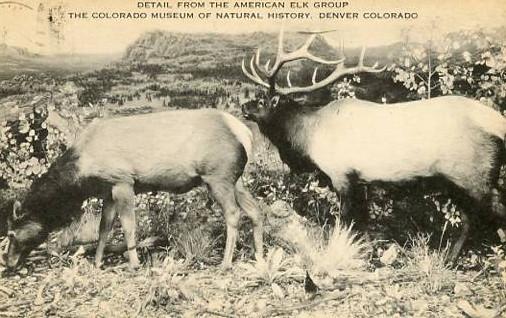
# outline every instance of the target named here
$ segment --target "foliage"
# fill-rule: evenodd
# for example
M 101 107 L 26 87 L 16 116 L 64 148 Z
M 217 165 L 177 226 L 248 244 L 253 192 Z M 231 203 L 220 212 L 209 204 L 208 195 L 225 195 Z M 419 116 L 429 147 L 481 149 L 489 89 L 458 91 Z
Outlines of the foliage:
M 131 69 L 147 75 L 149 79 L 154 79 L 156 80 L 158 74 L 159 74 L 163 73 L 164 69 L 161 65 L 157 64 L 146 64 L 140 63 L 142 64 L 137 64 Z
M 39 177 L 46 172 L 49 166 L 61 153 L 64 146 L 64 137 L 61 132 L 48 126 L 45 122 L 45 118 L 47 115 L 47 110 L 37 108 L 27 115 L 24 113 L 20 113 L 16 122 L 12 124 L 5 122 L 0 123 L 0 177 L 7 181 L 8 186 L 12 188 L 26 188 L 35 178 Z
M 241 263 L 241 267 L 246 271 L 246 275 L 254 280 L 270 285 L 277 282 L 288 279 L 292 275 L 301 271 L 296 267 L 290 266 L 291 260 L 285 257 L 283 249 L 279 248 L 270 248 L 265 259 L 259 259 L 252 263 Z
M 131 75 L 131 72 L 128 70 L 110 67 L 112 68 L 105 68 L 95 71 L 87 73 L 85 77 L 79 74 L 70 77 L 69 80 L 76 84 L 79 88 L 78 94 L 79 106 L 83 107 L 87 107 L 90 105 L 97 105 L 104 96 L 106 92 L 110 91 L 112 87 Z
M 184 269 L 184 265 L 181 261 L 175 260 L 172 256 L 167 256 L 159 267 L 154 267 L 148 270 L 148 274 L 150 277 L 148 290 L 137 312 L 139 314 L 147 306 L 163 307 L 176 304 L 182 300 L 188 300 L 193 298 L 195 293 L 195 288 L 188 283 L 180 273 Z
M 506 254 L 503 246 L 491 246 L 492 254 L 488 256 L 486 261 L 486 265 L 484 269 L 488 268 L 493 270 L 500 278 L 501 286 L 500 292 L 502 297 L 506 300 Z
M 172 215 L 170 209 L 174 202 L 170 200 L 170 197 L 168 193 L 161 192 L 155 193 L 149 192 L 147 193 L 142 193 L 137 195 L 135 199 L 135 204 L 139 220 L 138 222 L 140 226 L 140 233 L 138 233 L 138 238 L 145 238 L 149 236 L 158 234 L 158 236 L 162 234 L 169 238 L 170 231 L 167 227 L 172 223 Z M 146 213 L 148 217 L 143 217 Z
M 500 35 L 480 30 L 472 31 L 468 30 L 442 35 L 438 37 L 434 36 L 425 43 L 414 43 L 407 40 L 403 43 L 401 53 L 396 59 L 395 64 L 389 68 L 394 73 L 393 80 L 403 83 L 405 87 L 417 94 L 412 98 L 429 98 L 440 95 L 446 95 L 456 93 L 473 97 L 489 103 L 499 105 L 504 111 L 506 98 L 505 74 L 506 66 L 506 44 Z
M 404 43 L 400 56 L 397 59 L 397 63 L 389 68 L 395 72 L 394 81 L 403 83 L 405 87 L 414 92 L 421 98 L 430 98 L 435 96 L 434 90 L 438 89 L 441 94 L 448 94 L 452 92 L 455 77 L 449 68 L 449 59 L 453 56 L 449 51 L 451 47 L 443 45 L 436 45 L 431 39 L 427 44 L 409 43 Z
M 355 87 L 355 86 L 359 85 L 361 81 L 360 76 L 356 75 L 354 75 L 350 78 L 346 77 L 344 78 L 335 85 L 333 86 L 331 91 L 332 95 L 335 99 L 356 98 Z
M 246 178 L 246 181 L 255 195 L 264 199 L 268 204 L 278 200 L 286 201 L 290 204 L 303 216 L 322 225 L 330 224 L 332 225 L 339 211 L 340 201 L 336 193 L 330 189 L 329 185 L 321 186 L 317 175 L 313 174 L 298 174 L 284 173 L 279 171 L 271 171 L 261 162 L 255 164 L 257 168 L 250 170 L 250 176 Z

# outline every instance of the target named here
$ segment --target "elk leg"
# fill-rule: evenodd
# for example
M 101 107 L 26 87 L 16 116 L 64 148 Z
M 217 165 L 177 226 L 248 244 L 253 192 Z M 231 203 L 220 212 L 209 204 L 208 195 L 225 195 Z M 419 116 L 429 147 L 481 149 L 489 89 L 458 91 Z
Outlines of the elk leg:
M 497 231 L 502 243 L 505 239 L 504 234 L 505 230 L 504 229 L 506 218 L 506 193 L 502 192 L 495 188 L 493 188 L 491 192 L 491 208 L 496 217 L 498 217 L 501 219 L 500 224 L 501 224 L 497 230 Z
M 462 229 L 459 237 L 453 246 L 450 255 L 450 261 L 451 263 L 455 263 L 461 251 L 464 244 L 468 237 L 470 230 L 470 223 L 468 215 L 464 212 L 462 210 L 461 215 Z
M 263 259 L 263 213 L 258 207 L 253 197 L 244 186 L 241 179 L 239 179 L 236 184 L 235 191 L 237 202 L 241 208 L 248 216 L 251 220 L 253 224 L 253 231 L 255 250 L 255 259 L 258 260 Z
M 341 216 L 344 221 L 348 226 L 352 224 L 353 222 L 352 212 L 351 211 L 353 207 L 353 203 L 352 199 L 351 192 L 348 187 L 347 189 L 342 189 L 337 192 L 340 194 L 341 204 L 341 209 L 340 207 Z
M 502 200 L 500 191 L 498 189 L 494 188 L 491 192 L 492 196 L 491 201 L 491 207 L 495 215 L 499 216 L 500 217 L 504 220 L 506 220 L 506 207 Z
M 104 199 L 103 208 L 102 214 L 100 222 L 99 238 L 95 258 L 95 264 L 98 269 L 101 265 L 108 236 L 112 228 L 113 222 L 116 215 L 116 211 L 114 203 L 111 197 L 106 199 Z
M 349 193 L 350 189 L 348 178 L 344 176 L 337 178 L 332 178 L 332 183 L 334 190 L 338 193 L 340 200 L 340 216 L 347 224 L 350 220 L 351 208 L 352 203 L 350 199 Z
M 126 242 L 130 266 L 134 269 L 140 267 L 140 263 L 138 257 L 136 249 L 136 240 L 135 238 L 136 224 L 134 206 L 134 200 L 135 194 L 132 185 L 124 183 L 113 186 L 113 198 L 116 203 L 117 210 L 119 214 L 121 223 L 123 229 Z
M 348 177 L 339 178 L 339 180 L 346 180 L 339 182 L 333 180 L 333 186 L 339 194 L 341 198 L 341 215 L 343 219 L 348 226 L 355 220 L 358 230 L 366 230 L 367 226 L 368 212 L 365 203 L 365 194 L 362 188 L 357 183 L 355 179 Z
M 368 227 L 368 223 L 369 217 L 368 208 L 366 202 L 366 190 L 365 186 L 362 186 L 357 184 L 353 184 L 351 188 L 350 199 L 353 203 L 353 207 L 354 209 L 353 214 L 353 218 L 357 226 L 357 230 L 366 231 Z
M 223 262 L 221 266 L 225 269 L 231 268 L 233 255 L 235 248 L 238 235 L 238 227 L 240 215 L 240 209 L 236 201 L 233 185 L 223 184 L 223 181 L 207 182 L 211 192 L 221 207 L 223 211 L 227 227 L 226 234 L 226 242 Z

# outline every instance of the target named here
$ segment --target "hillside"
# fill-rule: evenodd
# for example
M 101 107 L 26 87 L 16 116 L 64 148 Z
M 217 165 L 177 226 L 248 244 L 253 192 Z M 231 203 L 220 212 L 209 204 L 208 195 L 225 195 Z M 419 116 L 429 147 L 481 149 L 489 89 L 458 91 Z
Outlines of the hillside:
M 272 58 L 277 48 L 277 34 L 259 32 L 248 34 L 227 35 L 211 33 L 199 34 L 191 34 L 155 31 L 144 34 L 127 48 L 121 62 L 128 64 L 132 63 L 153 64 L 159 64 L 164 66 L 165 71 L 172 73 L 191 73 L 195 76 L 202 75 L 221 75 L 225 78 L 240 76 L 240 64 L 243 58 L 248 58 L 253 55 L 258 47 L 262 48 L 262 62 L 266 61 L 268 56 Z M 388 46 L 369 48 L 367 52 L 366 62 L 373 62 L 387 63 L 398 51 L 401 45 L 396 44 Z M 320 56 L 330 59 L 334 59 L 340 54 L 322 38 L 317 38 L 311 46 L 311 51 Z M 304 42 L 307 38 L 306 34 L 288 33 L 285 37 L 285 49 L 293 50 Z M 359 52 L 359 48 L 345 48 L 345 54 L 348 58 L 347 63 L 351 64 L 356 63 Z M 212 73 L 213 70 L 219 72 L 218 74 Z
M 25 48 L 16 47 L 12 46 L 9 46 L 4 43 L 3 43 L 1 44 L 0 45 L 0 58 L 26 58 L 35 57 L 39 55 L 30 52 Z
M 24 48 L 15 47 L 4 44 L 0 44 L 0 79 L 7 79 L 19 74 L 31 74 L 45 72 L 63 74 L 86 71 L 101 68 L 120 57 L 113 54 L 109 55 L 77 54 L 45 55 L 36 54 Z

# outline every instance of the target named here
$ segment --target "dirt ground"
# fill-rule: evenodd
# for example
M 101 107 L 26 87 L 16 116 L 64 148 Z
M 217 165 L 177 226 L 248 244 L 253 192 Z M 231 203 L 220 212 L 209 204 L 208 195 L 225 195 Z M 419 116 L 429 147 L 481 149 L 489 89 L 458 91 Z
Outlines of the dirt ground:
M 252 272 L 253 262 L 249 260 L 236 260 L 233 269 L 226 271 L 215 265 L 194 264 L 190 266 L 163 251 L 155 254 L 152 264 L 136 271 L 130 270 L 122 257 L 116 258 L 103 269 L 96 269 L 92 264 L 93 259 L 70 255 L 65 261 L 57 260 L 55 256 L 32 263 L 29 270 L 23 268 L 17 275 L 0 278 L 0 317 L 40 317 L 45 316 L 70 317 L 266 317 L 462 317 L 464 312 L 471 317 L 502 317 L 506 316 L 505 287 L 499 276 L 491 271 L 457 270 L 423 272 L 422 268 L 385 266 L 356 271 L 340 271 L 331 276 L 314 274 L 312 279 L 320 289 L 315 293 L 305 291 L 304 271 L 298 268 L 292 255 L 282 254 L 281 266 L 270 268 L 272 280 L 262 278 L 260 274 Z

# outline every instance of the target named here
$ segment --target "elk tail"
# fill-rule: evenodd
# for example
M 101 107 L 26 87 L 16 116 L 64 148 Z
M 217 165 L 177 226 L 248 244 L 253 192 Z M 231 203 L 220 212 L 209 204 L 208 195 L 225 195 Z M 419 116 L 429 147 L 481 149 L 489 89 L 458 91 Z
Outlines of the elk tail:
M 253 149 L 253 133 L 245 124 L 235 117 L 227 113 L 223 113 L 224 119 L 229 128 L 238 140 L 243 146 L 248 158 L 248 163 L 252 159 Z

